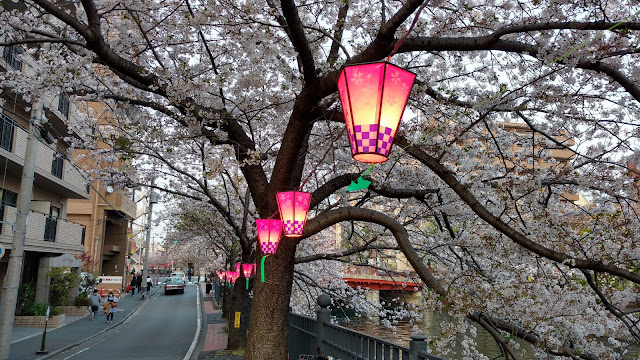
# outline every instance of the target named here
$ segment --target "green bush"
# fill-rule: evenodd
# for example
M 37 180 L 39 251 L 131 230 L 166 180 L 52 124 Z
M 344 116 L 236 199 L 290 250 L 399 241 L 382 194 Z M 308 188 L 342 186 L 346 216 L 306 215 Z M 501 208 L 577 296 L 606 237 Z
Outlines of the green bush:
M 88 297 L 84 296 L 80 296 L 76 297 L 74 305 L 77 306 L 90 306 L 90 301 Z
M 45 316 L 46 314 L 47 308 L 48 306 L 44 304 L 38 303 L 34 303 L 25 311 L 27 312 L 22 315 L 29 316 Z M 55 316 L 61 314 L 60 310 L 56 308 L 50 308 L 50 316 Z
M 48 274 L 51 279 L 49 294 L 49 301 L 52 306 L 63 306 L 67 305 L 69 289 L 74 289 L 77 285 L 80 279 L 78 274 L 72 272 L 65 268 L 59 268 L 55 267 L 50 270 Z
M 35 291 L 36 287 L 35 283 L 31 282 L 32 283 L 25 283 L 20 286 L 18 296 L 18 300 L 16 310 L 16 315 L 21 316 L 29 316 L 28 312 L 30 311 L 29 309 L 33 306 L 35 297 Z

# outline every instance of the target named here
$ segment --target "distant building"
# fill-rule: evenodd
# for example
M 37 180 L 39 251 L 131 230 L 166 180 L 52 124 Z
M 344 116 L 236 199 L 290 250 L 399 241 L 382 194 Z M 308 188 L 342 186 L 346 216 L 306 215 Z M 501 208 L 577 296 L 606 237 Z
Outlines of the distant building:
M 137 219 L 138 210 L 134 198 L 134 192 L 121 188 L 118 184 L 97 180 L 92 183 L 89 193 L 89 199 L 70 200 L 68 214 L 69 218 L 88 227 L 84 249 L 94 262 L 94 269 L 99 275 L 112 276 L 122 276 L 134 264 L 139 263 L 138 251 L 139 247 L 131 245 L 139 232 L 134 230 L 133 221 Z M 102 151 L 110 149 L 106 143 L 97 141 L 95 149 L 75 149 L 74 154 L 74 160 L 85 169 L 118 168 L 126 163 L 120 161 L 104 163 L 91 154 L 97 151 Z M 108 126 L 113 119 L 111 113 L 104 104 L 92 102 L 86 104 L 98 121 L 97 126 Z

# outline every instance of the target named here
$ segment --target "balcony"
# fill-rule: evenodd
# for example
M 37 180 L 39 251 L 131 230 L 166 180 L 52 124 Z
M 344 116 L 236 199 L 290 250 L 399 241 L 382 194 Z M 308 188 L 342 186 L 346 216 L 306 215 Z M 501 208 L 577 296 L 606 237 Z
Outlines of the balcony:
M 32 251 L 59 253 L 74 253 L 81 254 L 84 250 L 84 239 L 85 227 L 79 224 L 60 218 L 49 217 L 49 215 L 34 211 L 30 211 L 27 220 L 27 227 L 25 245 L 25 250 Z M 0 239 L 3 242 L 10 243 L 12 239 L 15 221 L 16 222 L 17 208 L 9 206 L 4 206 L 3 217 L 1 226 Z
M 51 148 L 40 141 L 37 148 L 34 186 L 60 195 L 66 198 L 88 199 L 88 195 L 86 187 L 86 181 L 77 169 L 67 160 Z M 27 144 L 27 132 L 4 113 L 0 119 L 0 162 L 8 161 L 6 169 L 9 174 L 21 178 Z
M 107 261 L 111 259 L 113 257 L 121 252 L 121 247 L 117 245 L 104 245 L 103 250 L 103 261 Z
M 121 192 L 116 192 L 109 194 L 105 194 L 106 203 L 98 205 L 106 206 L 108 210 L 115 210 L 123 214 L 125 218 L 130 219 L 135 219 L 137 216 L 137 208 L 135 203 L 127 196 Z

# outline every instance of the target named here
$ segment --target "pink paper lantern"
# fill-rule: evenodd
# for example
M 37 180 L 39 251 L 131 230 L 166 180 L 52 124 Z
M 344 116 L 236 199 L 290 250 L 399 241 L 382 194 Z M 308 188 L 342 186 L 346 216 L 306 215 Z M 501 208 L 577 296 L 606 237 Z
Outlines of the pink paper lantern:
M 217 271 L 216 272 L 217 276 L 219 280 L 222 280 L 225 276 L 225 275 L 224 271 L 219 270 Z
M 387 160 L 415 78 L 415 74 L 387 62 L 377 62 L 368 64 L 346 65 L 339 75 L 338 88 L 354 160 L 366 163 L 381 163 Z
M 307 218 L 311 197 L 310 193 L 295 191 L 288 192 L 281 192 L 276 194 L 279 211 L 284 228 L 284 235 L 287 237 L 301 237 Z
M 241 263 L 239 262 L 235 264 L 237 274 L 238 273 L 240 273 L 241 267 Z
M 252 276 L 255 272 L 256 264 L 252 263 L 243 263 L 242 266 L 242 272 L 245 278 L 248 278 Z
M 261 250 L 265 254 L 274 254 L 276 251 L 279 243 L 282 230 L 283 224 L 281 220 L 266 219 L 257 219 L 256 222 L 258 238 Z
M 231 275 L 230 280 L 232 284 L 235 284 L 240 275 L 240 273 L 235 271 L 230 271 Z

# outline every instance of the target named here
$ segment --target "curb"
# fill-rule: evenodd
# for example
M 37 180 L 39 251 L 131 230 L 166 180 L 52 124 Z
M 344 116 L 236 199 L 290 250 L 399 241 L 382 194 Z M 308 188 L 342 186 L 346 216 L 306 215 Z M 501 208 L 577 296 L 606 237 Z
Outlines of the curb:
M 207 325 L 205 313 L 204 297 L 203 299 L 200 283 L 196 283 L 200 308 L 198 315 L 200 322 L 200 327 L 198 330 L 198 334 L 193 338 L 197 337 L 198 340 L 193 350 L 188 358 L 190 360 L 194 360 L 198 359 L 200 353 L 206 339 L 207 331 Z M 187 359 L 186 356 L 183 360 Z
M 35 360 L 43 360 L 51 358 L 69 350 L 86 342 L 92 339 L 109 331 L 118 327 L 144 307 L 149 302 L 145 302 L 139 306 L 126 316 L 119 322 L 110 327 L 105 329 L 82 340 L 76 343 L 72 344 L 60 349 L 54 351 L 44 356 L 35 358 Z M 154 290 L 149 297 L 154 295 L 158 291 L 159 287 L 157 285 Z M 145 299 L 148 300 L 148 298 Z

